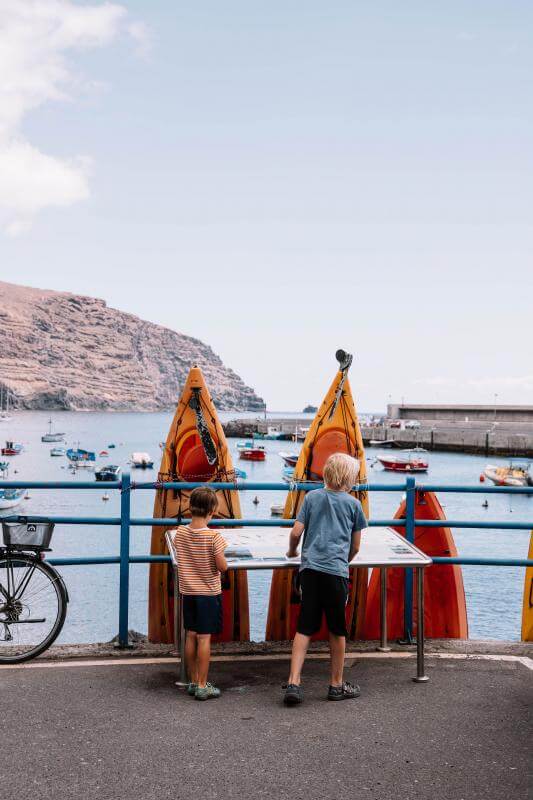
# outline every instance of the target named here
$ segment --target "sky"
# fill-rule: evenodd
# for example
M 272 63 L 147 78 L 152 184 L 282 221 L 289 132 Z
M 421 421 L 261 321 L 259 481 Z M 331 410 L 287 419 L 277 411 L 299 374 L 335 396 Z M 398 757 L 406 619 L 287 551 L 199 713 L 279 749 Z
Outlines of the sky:
M 533 3 L 517 0 L 446 1 L 263 0 L 135 0 L 112 3 L 59 0 L 0 0 L 0 280 L 101 297 L 110 305 L 203 340 L 276 410 L 295 410 L 320 402 L 335 372 L 334 352 L 341 347 L 355 355 L 350 381 L 361 410 L 381 410 L 390 401 L 533 404 L 532 132 L 533 112 Z

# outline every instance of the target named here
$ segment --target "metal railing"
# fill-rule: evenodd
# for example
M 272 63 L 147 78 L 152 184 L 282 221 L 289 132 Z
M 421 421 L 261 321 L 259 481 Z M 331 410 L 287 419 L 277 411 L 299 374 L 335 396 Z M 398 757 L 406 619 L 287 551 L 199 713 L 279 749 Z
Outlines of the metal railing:
M 120 548 L 118 556 L 101 556 L 50 558 L 48 562 L 58 566 L 119 564 L 119 621 L 118 642 L 120 647 L 128 647 L 129 597 L 129 564 L 170 563 L 170 557 L 163 555 L 131 555 L 130 550 L 130 527 L 156 526 L 167 527 L 176 524 L 176 518 L 131 517 L 131 491 L 164 489 L 171 490 L 189 490 L 206 484 L 198 482 L 132 482 L 129 471 L 125 471 L 120 481 L 111 482 L 67 481 L 2 481 L 2 488 L 67 490 L 116 490 L 121 492 L 120 517 L 85 517 L 38 515 L 13 515 L 2 518 L 9 521 L 26 520 L 30 522 L 49 521 L 60 524 L 120 526 Z M 406 494 L 406 517 L 401 519 L 369 519 L 369 527 L 395 526 L 405 528 L 406 539 L 414 544 L 415 527 L 443 527 L 472 529 L 532 530 L 533 520 L 526 522 L 463 520 L 421 520 L 415 519 L 415 505 L 416 491 L 427 491 L 453 493 L 513 494 L 533 494 L 533 487 L 513 487 L 420 484 L 410 475 L 403 484 L 363 484 L 355 486 L 356 490 L 374 492 L 401 492 Z M 240 481 L 208 484 L 213 488 L 242 491 L 276 491 L 307 490 L 321 487 L 320 483 L 251 482 Z M 481 557 L 433 557 L 434 564 L 522 567 L 533 566 L 533 559 L 490 558 Z M 236 519 L 212 520 L 213 527 L 292 527 L 293 519 Z M 404 633 L 406 642 L 412 641 L 412 627 L 413 569 L 405 569 Z

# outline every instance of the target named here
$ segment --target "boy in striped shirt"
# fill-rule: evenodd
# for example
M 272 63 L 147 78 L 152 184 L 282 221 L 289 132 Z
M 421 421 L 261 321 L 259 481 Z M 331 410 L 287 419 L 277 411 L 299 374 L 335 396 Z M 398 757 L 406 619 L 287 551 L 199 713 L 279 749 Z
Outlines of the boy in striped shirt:
M 224 552 L 228 544 L 219 532 L 208 528 L 218 504 L 215 492 L 210 487 L 197 487 L 190 494 L 191 524 L 179 526 L 173 536 L 178 565 L 179 589 L 183 599 L 184 626 L 186 631 L 185 656 L 190 681 L 187 692 L 199 701 L 220 697 L 220 690 L 207 681 L 209 667 L 211 635 L 222 631 L 221 572 L 228 570 Z

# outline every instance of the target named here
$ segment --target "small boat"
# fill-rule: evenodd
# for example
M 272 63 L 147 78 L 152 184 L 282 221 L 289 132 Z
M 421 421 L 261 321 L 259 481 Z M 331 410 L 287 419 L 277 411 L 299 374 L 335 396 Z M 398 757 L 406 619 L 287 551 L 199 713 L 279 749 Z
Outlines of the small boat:
M 293 441 L 304 441 L 310 429 L 310 426 L 306 427 L 296 427 L 294 433 L 292 437 Z
M 117 446 L 113 443 L 111 443 L 107 445 L 108 449 L 113 449 Z
M 272 504 L 270 508 L 271 515 L 273 516 L 277 516 L 282 517 L 284 512 L 284 504 Z
M 411 456 L 404 457 L 400 456 L 396 457 L 392 456 L 387 458 L 378 456 L 377 460 L 381 463 L 384 469 L 388 471 L 415 473 L 426 472 L 428 469 L 428 462 L 422 459 L 421 457 Z
M 507 486 L 516 487 L 533 486 L 533 477 L 530 473 L 530 465 L 527 461 L 511 459 L 507 467 L 503 466 L 487 465 L 483 474 L 497 486 Z
M 0 451 L 2 455 L 12 456 L 20 454 L 23 448 L 21 444 L 14 443 L 13 441 L 6 441 L 5 445 Z
M 298 460 L 298 454 L 293 453 L 279 452 L 279 455 L 283 460 L 286 466 L 291 467 L 295 467 Z
M 13 508 L 19 504 L 24 499 L 25 493 L 25 489 L 13 489 L 9 488 L 5 489 L 0 488 L 0 510 Z
M 244 442 L 238 442 L 236 446 L 238 450 L 242 450 L 252 448 L 254 447 L 254 442 L 252 441 L 246 441 Z
M 284 467 L 282 471 L 282 478 L 285 482 L 289 483 L 293 481 L 294 477 L 295 468 L 293 467 Z
M 91 469 L 94 467 L 95 457 L 95 453 L 91 451 L 87 451 L 78 447 L 67 449 L 66 454 L 69 461 L 75 468 L 86 468 Z
M 99 452 L 99 456 L 101 457 L 105 457 L 109 455 L 109 454 L 107 450 L 103 450 Z
M 243 449 L 240 450 L 240 457 L 242 460 L 255 461 L 265 461 L 266 457 L 266 452 L 264 447 L 259 445 L 254 446 Z
M 134 452 L 131 456 L 131 463 L 134 468 L 149 469 L 153 468 L 153 460 L 149 454 L 145 452 Z
M 59 447 L 55 447 L 50 449 L 50 456 L 55 457 L 65 456 L 66 452 L 65 448 Z
M 234 468 L 235 477 L 238 478 L 242 479 L 246 479 L 247 475 L 247 473 L 243 470 L 238 468 Z
M 268 426 L 267 433 L 263 435 L 263 438 L 267 440 L 279 440 L 283 439 L 286 434 L 284 434 L 280 426 Z
M 116 481 L 119 479 L 119 475 L 121 471 L 121 467 L 116 465 L 106 465 L 99 468 L 95 471 L 95 479 L 98 481 Z
M 390 448 L 394 447 L 396 443 L 394 439 L 389 439 L 381 440 L 371 439 L 369 441 L 369 445 L 374 447 Z
M 41 442 L 46 443 L 55 442 L 59 442 L 63 440 L 65 435 L 63 432 L 52 432 L 52 420 L 50 417 L 49 422 L 49 432 L 41 437 Z

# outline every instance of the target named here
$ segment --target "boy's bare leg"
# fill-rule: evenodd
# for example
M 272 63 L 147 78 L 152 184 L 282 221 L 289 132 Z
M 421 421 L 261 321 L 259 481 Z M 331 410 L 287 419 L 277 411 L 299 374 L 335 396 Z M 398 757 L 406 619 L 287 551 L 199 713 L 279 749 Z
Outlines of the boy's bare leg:
M 185 654 L 185 659 L 189 680 L 192 683 L 198 683 L 197 649 L 197 634 L 192 631 L 186 631 Z
M 329 633 L 330 661 L 331 673 L 330 682 L 331 686 L 341 686 L 343 683 L 343 677 L 345 654 L 345 646 L 346 640 L 344 636 L 340 636 Z
M 291 684 L 300 685 L 301 677 L 301 673 L 305 659 L 310 640 L 310 637 L 296 632 L 294 639 L 292 649 L 290 672 L 288 683 Z
M 198 667 L 197 684 L 200 688 L 204 688 L 207 681 L 210 658 L 210 652 L 211 634 L 197 634 L 197 663 Z

